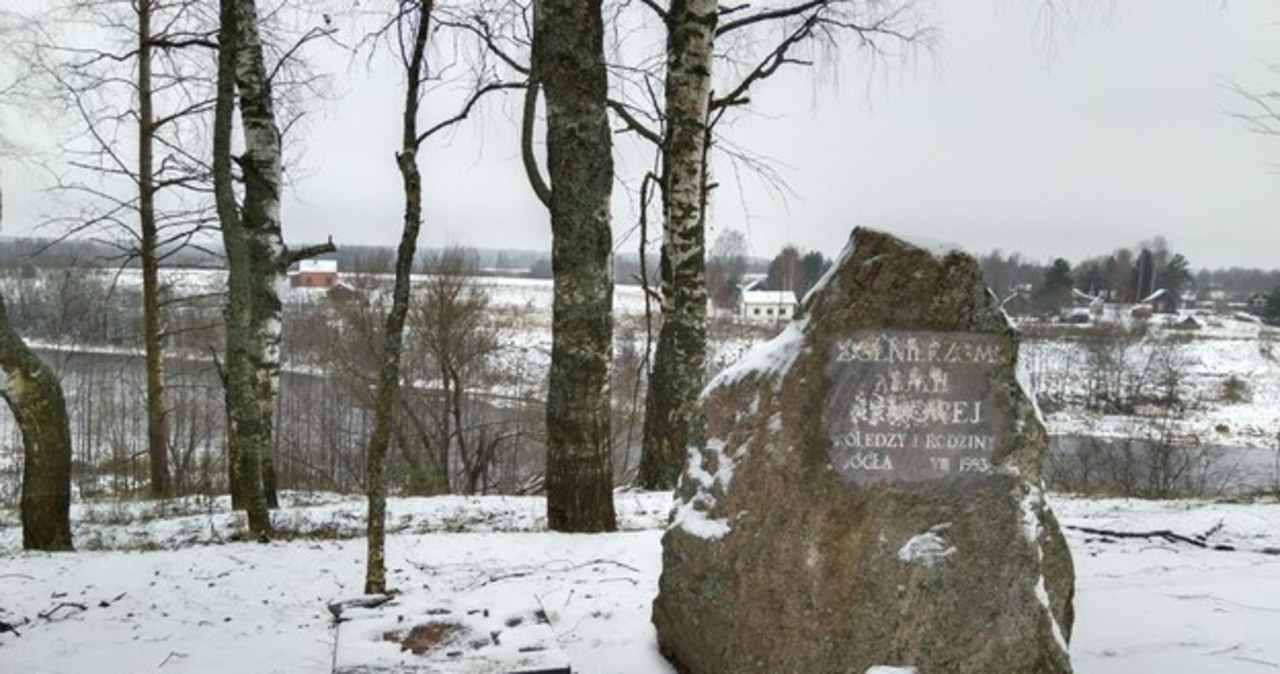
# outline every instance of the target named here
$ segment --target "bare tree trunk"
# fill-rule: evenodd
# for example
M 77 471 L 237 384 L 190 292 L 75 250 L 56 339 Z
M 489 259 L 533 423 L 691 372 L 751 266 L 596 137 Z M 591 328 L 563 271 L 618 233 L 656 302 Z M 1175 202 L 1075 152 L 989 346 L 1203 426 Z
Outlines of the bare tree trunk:
M 374 427 L 367 455 L 367 554 L 365 594 L 386 593 L 385 570 L 385 491 L 383 471 L 391 434 L 392 416 L 398 391 L 404 328 L 409 304 L 410 278 L 421 222 L 421 179 L 416 159 L 419 142 L 417 127 L 420 88 L 432 0 L 416 0 L 418 10 L 411 54 L 405 64 L 408 76 L 402 120 L 402 148 L 395 158 L 402 177 L 405 202 L 402 236 L 397 250 L 392 306 L 386 317 L 382 355 L 374 412 Z
M 288 263 L 280 228 L 281 155 L 280 132 L 275 120 L 273 102 L 261 45 L 255 0 L 239 0 L 237 4 L 235 79 L 239 94 L 241 123 L 245 141 L 245 152 L 240 161 L 244 174 L 245 191 L 241 214 L 250 271 L 249 277 L 250 313 L 246 351 L 252 398 L 238 402 L 253 421 L 242 428 L 242 451 L 251 446 L 257 460 L 254 499 L 261 498 L 266 508 L 275 495 L 268 495 L 266 477 L 274 440 L 272 427 L 279 379 L 282 305 L 277 289 L 284 285 Z M 243 471 L 246 463 L 242 454 L 241 466 Z M 251 503 L 247 505 L 251 512 L 255 505 Z
M 14 415 L 23 437 L 24 455 L 21 502 L 23 548 L 27 550 L 72 550 L 72 542 L 69 519 L 71 459 L 71 443 L 66 407 L 61 387 L 54 373 L 31 351 L 9 324 L 3 298 L 0 296 L 0 394 Z
M 548 170 L 551 184 L 549 204 L 552 231 L 553 301 L 553 340 L 546 416 L 548 441 L 546 479 L 548 526 L 557 531 L 609 531 L 617 528 L 612 495 L 609 370 L 612 347 L 612 305 L 610 197 L 613 174 L 610 133 L 606 111 L 607 89 L 601 0 L 536 0 L 534 13 L 533 70 L 546 93 Z
M 667 16 L 668 38 L 668 63 L 665 87 L 666 119 L 663 153 L 664 234 L 661 263 L 663 320 L 647 393 L 642 456 L 639 471 L 640 485 L 652 489 L 672 489 L 684 465 L 688 444 L 699 442 L 702 429 L 697 398 L 705 380 L 707 306 L 705 256 L 705 172 L 711 71 L 717 12 L 715 0 L 673 0 Z
M 463 409 L 463 397 L 464 391 L 462 378 L 458 374 L 456 368 L 451 366 L 442 368 L 446 387 L 445 392 L 447 409 L 446 419 L 452 417 L 452 432 L 456 438 L 459 459 L 462 464 L 464 475 L 468 476 L 464 481 L 465 493 L 471 495 L 475 493 L 473 485 L 469 477 L 474 467 L 477 457 L 473 455 L 464 432 Z
M 282 332 L 282 302 L 278 291 L 285 286 L 287 270 L 292 262 L 335 250 L 331 242 L 291 252 L 283 242 L 280 219 L 281 165 L 281 135 L 275 116 L 270 83 L 264 59 L 255 0 L 236 0 L 230 17 L 224 2 L 223 13 L 222 56 L 232 44 L 232 62 L 225 66 L 233 76 L 239 94 L 241 122 L 246 151 L 239 161 L 244 175 L 244 201 L 230 241 L 224 227 L 224 244 L 237 247 L 236 253 L 227 252 L 229 273 L 228 336 L 228 407 L 233 435 L 227 442 L 237 455 L 236 466 L 241 502 L 249 515 L 250 530 L 264 537 L 270 532 L 268 507 L 276 505 L 273 465 L 271 459 L 274 443 L 273 425 L 279 381 Z M 243 379 L 231 385 L 232 355 L 244 360 L 235 366 L 235 374 Z M 238 346 L 231 345 L 233 312 L 247 312 L 234 317 Z M 233 33 L 226 36 L 225 21 L 233 21 Z M 218 98 L 222 99 L 224 85 L 220 82 Z M 220 150 L 229 153 L 229 139 Z M 219 204 L 220 219 L 225 209 Z M 224 67 L 220 60 L 220 79 Z
M 169 476 L 165 401 L 164 392 L 158 268 L 158 236 L 155 205 L 155 174 L 153 162 L 154 123 L 152 69 L 151 0 L 138 0 L 136 6 L 138 47 L 137 60 L 138 130 L 138 180 L 140 248 L 139 253 L 142 274 L 148 451 L 151 495 L 156 498 L 171 496 Z
M 231 140 L 235 87 L 240 61 L 240 0 L 221 0 L 217 95 L 215 114 L 213 162 L 216 200 L 228 269 L 225 360 L 223 376 L 226 396 L 229 485 L 235 507 L 246 509 L 250 531 L 264 537 L 270 534 L 270 518 L 262 488 L 261 473 L 261 455 L 270 439 L 269 429 L 264 435 L 251 360 L 256 354 L 253 342 L 253 268 L 248 232 L 235 200 L 231 164 Z M 246 174 L 250 171 L 246 160 Z

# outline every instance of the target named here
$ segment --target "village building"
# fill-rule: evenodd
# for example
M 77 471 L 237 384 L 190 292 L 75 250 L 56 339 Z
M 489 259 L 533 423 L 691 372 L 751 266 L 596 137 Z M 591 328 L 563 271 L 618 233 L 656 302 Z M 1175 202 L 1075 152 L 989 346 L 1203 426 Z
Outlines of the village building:
M 304 260 L 299 262 L 298 271 L 289 273 L 290 286 L 296 288 L 312 288 L 326 290 L 334 289 L 339 283 L 338 264 L 336 260 Z
M 751 288 L 742 290 L 739 306 L 739 317 L 744 320 L 755 322 L 777 322 L 789 320 L 793 317 L 797 304 L 794 292 L 789 290 L 777 291 L 756 290 Z
M 1156 290 L 1141 300 L 1140 304 L 1145 305 L 1150 308 L 1150 312 L 1158 314 L 1173 314 L 1178 312 L 1181 307 L 1181 299 L 1178 294 L 1167 289 L 1162 288 Z
M 1257 315 L 1261 315 L 1265 311 L 1268 300 L 1268 295 L 1264 293 L 1255 293 L 1250 295 L 1246 302 L 1246 310 L 1250 313 Z

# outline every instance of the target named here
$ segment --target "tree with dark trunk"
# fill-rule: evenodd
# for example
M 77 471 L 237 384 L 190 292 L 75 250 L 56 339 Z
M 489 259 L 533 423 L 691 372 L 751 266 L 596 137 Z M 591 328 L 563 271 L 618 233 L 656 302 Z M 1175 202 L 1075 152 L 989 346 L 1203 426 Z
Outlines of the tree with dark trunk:
M 1045 272 L 1042 280 L 1036 292 L 1037 303 L 1044 312 L 1056 313 L 1071 302 L 1071 295 L 1074 285 L 1070 264 L 1064 258 L 1057 258 Z
M 612 146 L 607 113 L 607 89 L 601 0 L 534 0 L 533 73 L 545 92 L 547 113 L 546 128 L 549 187 L 535 179 L 535 188 L 549 208 L 552 234 L 553 302 L 553 339 L 546 417 L 548 442 L 546 476 L 548 526 L 553 530 L 580 532 L 612 531 L 617 527 L 612 492 L 609 365 L 613 346 L 610 199 L 613 176 Z
M 66 407 L 61 386 L 53 371 L 36 356 L 9 324 L 4 299 L 0 295 L 0 394 L 13 414 L 23 437 L 24 454 L 21 498 L 20 502 L 24 550 L 72 550 L 72 542 L 69 518 L 71 462 L 71 441 Z
M 138 207 L 140 236 L 139 257 L 141 262 L 143 287 L 144 344 L 146 363 L 147 433 L 152 496 L 167 497 L 171 494 L 168 465 L 168 454 L 163 372 L 163 346 L 161 334 L 159 269 L 158 258 L 160 253 L 155 201 L 157 188 L 154 165 L 154 151 L 156 118 L 153 106 L 152 59 L 152 0 L 138 0 L 135 4 L 138 22 L 137 71 L 138 119 Z
M 392 416 L 398 396 L 404 328 L 409 307 L 410 279 L 422 217 L 422 185 L 416 156 L 422 140 L 417 129 L 420 89 L 425 73 L 426 49 L 433 0 L 401 0 L 397 23 L 408 29 L 397 31 L 401 35 L 412 35 L 410 44 L 399 44 L 407 80 L 402 115 L 402 140 L 396 160 L 402 179 L 405 203 L 402 234 L 397 250 L 392 305 L 386 316 L 374 414 L 374 424 L 367 454 L 366 492 L 368 500 L 365 594 L 386 593 L 385 568 L 385 509 L 384 464 L 392 433 Z
M 1184 292 L 1190 288 L 1193 278 L 1188 261 L 1182 254 L 1174 254 L 1157 274 L 1156 279 L 1156 287 L 1164 289 L 1181 297 Z

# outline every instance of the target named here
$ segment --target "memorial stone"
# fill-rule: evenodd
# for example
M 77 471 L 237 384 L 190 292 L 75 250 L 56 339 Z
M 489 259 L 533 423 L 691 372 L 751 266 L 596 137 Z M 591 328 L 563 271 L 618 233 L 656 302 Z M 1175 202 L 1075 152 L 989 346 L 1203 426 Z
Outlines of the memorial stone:
M 652 614 L 663 654 L 684 674 L 915 672 L 921 674 L 1065 674 L 1071 671 L 1067 645 L 1072 625 L 1073 568 L 1065 540 L 1042 494 L 1040 470 L 1049 442 L 1036 408 L 1016 376 L 1017 338 L 970 255 L 912 245 L 885 233 L 859 228 L 827 277 L 803 301 L 796 319 L 777 337 L 714 378 L 704 398 L 706 443 L 691 450 L 663 545 L 664 566 Z

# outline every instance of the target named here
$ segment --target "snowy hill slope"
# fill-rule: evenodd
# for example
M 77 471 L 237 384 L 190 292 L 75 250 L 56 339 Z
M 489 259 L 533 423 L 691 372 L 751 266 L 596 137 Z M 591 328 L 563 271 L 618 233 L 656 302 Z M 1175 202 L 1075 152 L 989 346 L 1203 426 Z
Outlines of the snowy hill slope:
M 21 636 L 0 633 L 0 671 L 34 673 L 125 672 L 330 672 L 336 635 L 325 603 L 358 593 L 363 579 L 364 540 L 343 538 L 358 532 L 363 502 L 350 496 L 290 494 L 281 523 L 316 537 L 269 543 L 203 543 L 231 538 L 242 525 L 222 501 L 189 504 L 162 518 L 152 504 L 81 504 L 77 509 L 77 544 L 104 549 L 67 554 L 20 553 L 13 519 L 0 520 L 0 621 L 15 623 Z M 1078 580 L 1073 658 L 1079 674 L 1158 672 L 1165 674 L 1260 674 L 1280 669 L 1280 642 L 1274 638 L 1280 614 L 1280 554 L 1280 514 L 1280 504 L 1075 499 L 1054 498 L 1074 553 Z M 542 607 L 575 670 L 583 674 L 668 674 L 672 671 L 658 654 L 648 612 L 661 566 L 660 527 L 671 499 L 668 493 L 619 493 L 624 525 L 635 530 L 603 535 L 563 535 L 542 531 L 540 498 L 391 499 L 394 534 L 388 538 L 389 583 L 409 594 L 401 604 L 432 602 L 479 606 L 518 601 Z M 1084 532 L 1079 529 L 1145 532 L 1165 530 L 1207 543 L 1205 547 L 1159 538 L 1124 538 Z
M 1056 409 L 1048 410 L 1046 421 L 1052 434 L 1121 437 L 1143 432 L 1144 422 L 1130 415 L 1089 409 L 1090 390 L 1109 386 L 1159 397 L 1169 385 L 1175 386 L 1181 402 L 1173 418 L 1164 419 L 1160 409 L 1139 407 L 1137 412 L 1169 423 L 1175 436 L 1185 441 L 1237 447 L 1275 448 L 1280 434 L 1280 330 L 1243 317 L 1223 317 L 1186 314 L 1152 319 L 1141 338 L 1119 338 L 1109 346 L 1090 339 L 1094 327 L 1061 326 L 1052 337 L 1038 336 L 1034 325 L 1026 325 L 1021 364 L 1039 394 L 1060 402 Z M 1233 377 L 1243 385 L 1234 401 L 1227 392 Z M 1177 323 L 1193 317 L 1202 327 L 1195 329 L 1179 329 Z

